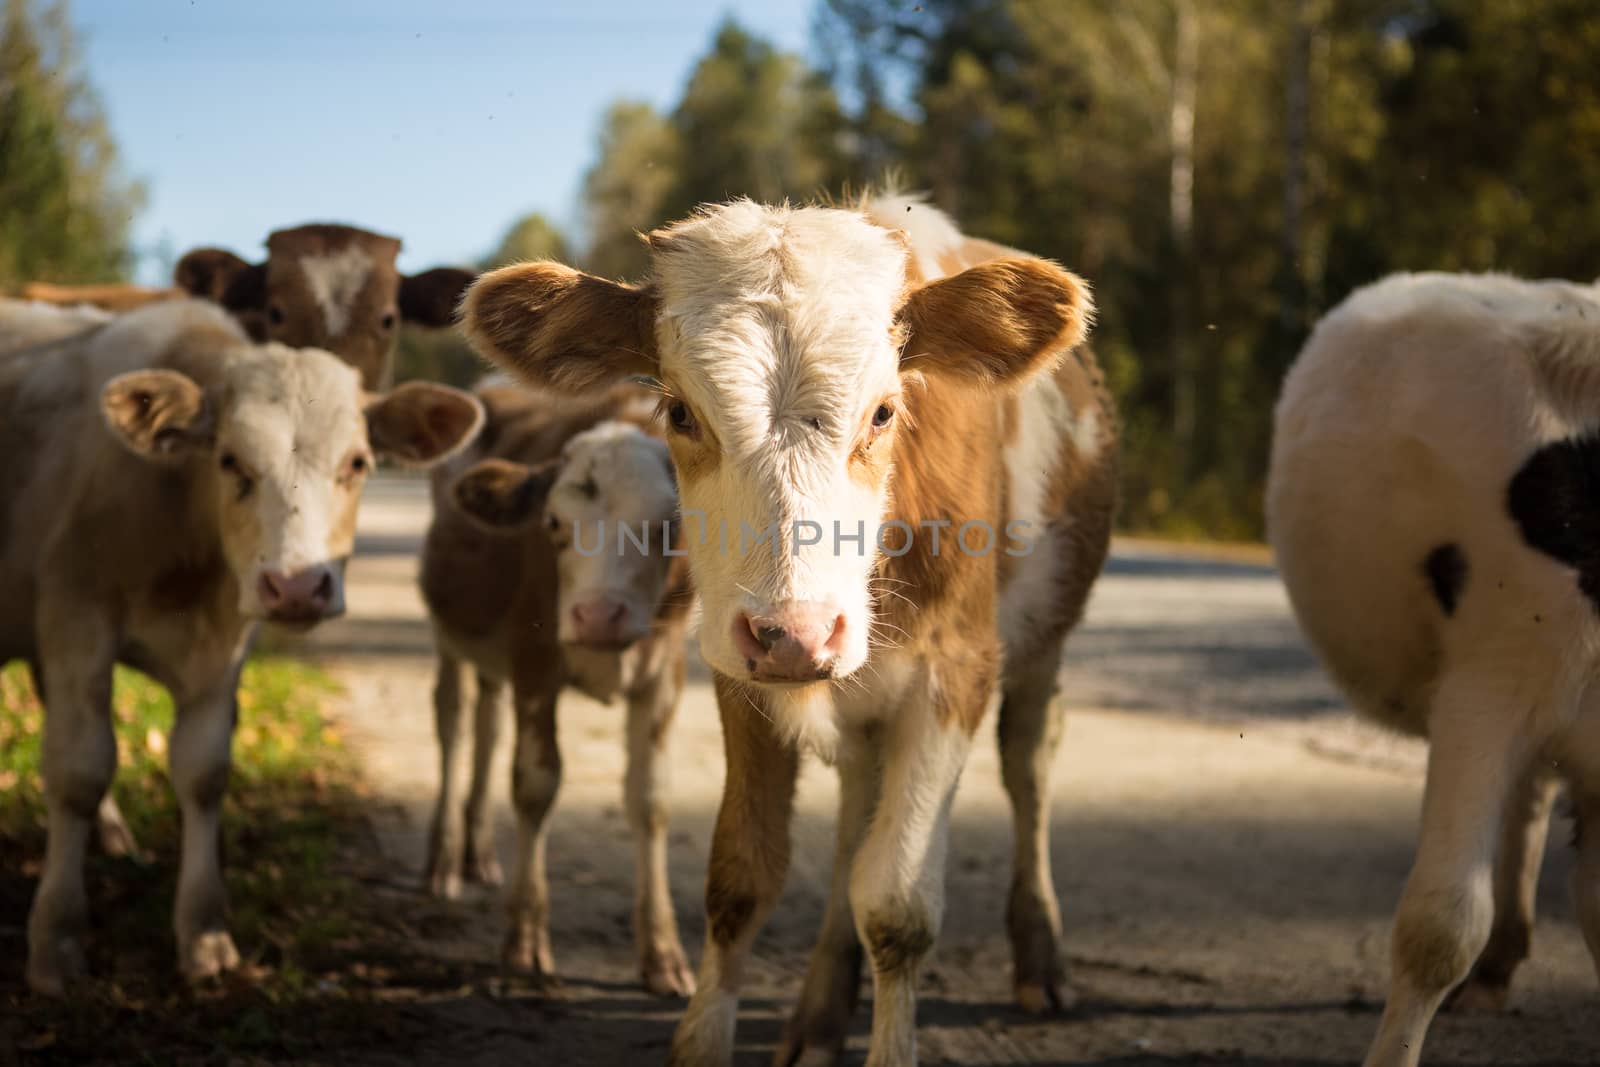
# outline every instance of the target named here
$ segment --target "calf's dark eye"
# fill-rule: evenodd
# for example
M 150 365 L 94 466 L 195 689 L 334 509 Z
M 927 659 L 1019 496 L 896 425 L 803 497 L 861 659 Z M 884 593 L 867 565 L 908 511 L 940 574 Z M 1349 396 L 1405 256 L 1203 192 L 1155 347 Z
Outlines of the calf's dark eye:
M 694 418 L 683 401 L 673 401 L 668 405 L 667 412 L 669 423 L 674 430 L 681 433 L 692 433 L 695 427 Z
M 558 516 L 552 514 L 548 516 L 545 521 L 547 529 L 553 533 L 557 532 L 561 529 L 562 523 Z
M 382 317 L 380 322 L 381 329 L 386 332 L 392 330 L 396 324 L 396 315 L 392 312 L 386 312 Z
M 279 326 L 283 325 L 286 317 L 282 307 L 276 304 L 269 305 L 268 312 L 267 311 L 269 323 L 274 326 Z
M 220 469 L 226 472 L 237 472 L 238 466 L 236 457 L 230 452 L 222 452 L 219 457 L 219 465 Z
M 881 428 L 885 427 L 892 421 L 894 413 L 892 408 L 887 404 L 880 404 L 874 413 L 872 423 L 875 428 Z

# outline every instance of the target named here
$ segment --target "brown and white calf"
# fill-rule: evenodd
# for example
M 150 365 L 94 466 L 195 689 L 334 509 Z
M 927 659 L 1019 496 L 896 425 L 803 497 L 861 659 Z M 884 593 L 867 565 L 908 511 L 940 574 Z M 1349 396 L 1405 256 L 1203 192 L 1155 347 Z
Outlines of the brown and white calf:
M 1267 499 L 1270 536 L 1299 622 L 1328 668 L 1361 711 L 1383 724 L 1431 739 L 1418 850 L 1394 920 L 1391 990 L 1368 1066 L 1416 1065 L 1430 1021 L 1449 991 L 1464 981 L 1460 999 L 1468 1006 L 1503 1007 L 1513 970 L 1528 954 L 1538 876 L 1555 791 L 1563 779 L 1572 791 L 1578 822 L 1575 888 L 1582 931 L 1600 968 L 1600 573 L 1600 287 L 1485 275 L 1397 275 L 1355 293 L 1319 323 L 1286 380 L 1278 408 Z
M 688 995 L 694 982 L 680 942 L 666 868 L 666 739 L 684 681 L 686 629 L 693 595 L 681 546 L 674 547 L 678 499 L 667 446 L 647 431 L 656 401 L 635 388 L 579 403 L 497 385 L 478 390 L 489 416 L 475 446 L 434 473 L 435 515 L 426 539 L 420 576 L 440 655 L 435 704 L 441 755 L 441 786 L 431 834 L 428 880 L 435 895 L 457 896 L 463 871 L 482 882 L 500 881 L 485 793 L 497 738 L 499 693 L 510 680 L 516 719 L 513 791 L 517 836 L 505 953 L 506 964 L 544 979 L 552 975 L 545 859 L 548 821 L 562 777 L 555 719 L 559 694 L 570 687 L 603 702 L 626 701 L 625 810 L 637 844 L 635 932 L 642 976 L 652 993 Z M 475 741 L 470 781 L 463 804 L 458 764 L 463 666 L 476 673 Z
M 266 241 L 268 256 L 262 263 L 250 264 L 230 251 L 214 248 L 193 249 L 179 260 L 174 275 L 176 286 L 194 295 L 215 301 L 231 311 L 254 339 L 331 351 L 358 369 L 368 389 L 387 388 L 392 379 L 392 359 L 401 322 L 432 328 L 449 327 L 457 301 L 475 275 L 466 270 L 441 266 L 415 275 L 402 275 L 395 264 L 402 245 L 399 239 L 344 225 L 309 224 L 271 232 Z
M 42 760 L 49 837 L 43 872 L 29 918 L 27 980 L 36 991 L 56 994 L 82 969 L 88 910 L 82 867 L 88 833 L 116 766 L 110 704 L 113 665 L 126 662 L 169 688 L 177 710 L 169 744 L 171 776 L 183 817 L 182 855 L 174 919 L 180 967 L 191 977 L 214 974 L 239 959 L 225 925 L 225 899 L 218 852 L 218 810 L 227 779 L 239 672 L 260 619 L 305 626 L 343 611 L 343 567 L 352 547 L 357 504 L 366 475 L 380 455 L 422 464 L 444 457 L 471 436 L 483 414 L 469 395 L 434 385 L 409 384 L 382 398 L 366 395 L 354 370 L 328 353 L 252 343 L 227 314 L 207 302 L 180 299 L 129 313 L 91 332 L 0 357 L 0 661 L 28 661 L 45 707 Z
M 217 302 L 233 313 L 255 341 L 276 341 L 296 348 L 317 347 L 332 352 L 360 370 L 366 388 L 386 388 L 392 380 L 392 358 L 402 321 L 428 328 L 449 327 L 458 299 L 475 275 L 471 271 L 442 266 L 414 275 L 401 275 L 396 266 L 401 240 L 354 227 L 334 224 L 308 224 L 269 233 L 267 259 L 255 265 L 222 248 L 199 248 L 186 253 L 175 267 L 173 288 L 156 288 L 114 283 L 83 285 L 28 284 L 21 293 L 24 299 L 63 306 L 85 306 L 118 313 L 187 294 Z
M 842 778 L 838 846 L 828 912 L 779 1061 L 830 1061 L 840 1050 L 858 993 L 863 944 L 875 983 L 871 1065 L 915 1061 L 915 978 L 940 929 L 948 810 L 973 734 L 998 686 L 1003 774 L 1015 811 L 1016 869 L 1008 906 L 1018 1000 L 1037 1010 L 1066 997 L 1048 849 L 1049 773 L 1062 722 L 1052 702 L 1063 641 L 1079 616 L 1106 552 L 1114 500 L 1115 420 L 1083 340 L 1092 310 L 1086 285 L 1056 264 L 961 235 L 946 217 L 917 200 L 884 196 L 854 209 L 768 207 L 745 201 L 710 208 L 650 237 L 652 280 L 631 288 L 548 263 L 511 267 L 480 278 L 463 302 L 464 327 L 482 351 L 513 372 L 546 387 L 575 391 L 629 376 L 652 376 L 663 388 L 695 583 L 704 604 L 700 648 L 714 671 L 729 768 L 706 884 L 708 938 L 695 996 L 672 1042 L 675 1064 L 728 1063 L 745 958 L 785 879 L 795 778 L 802 748 L 833 759 Z

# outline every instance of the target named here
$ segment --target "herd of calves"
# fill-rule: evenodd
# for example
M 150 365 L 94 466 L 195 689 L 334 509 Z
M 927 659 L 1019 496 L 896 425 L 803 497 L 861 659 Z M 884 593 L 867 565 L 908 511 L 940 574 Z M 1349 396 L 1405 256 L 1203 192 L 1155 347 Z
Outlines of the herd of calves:
M 178 707 L 168 751 L 184 829 L 174 920 L 179 966 L 193 978 L 234 966 L 217 841 L 240 669 L 260 621 L 305 627 L 341 613 L 361 487 L 379 460 L 433 469 L 435 509 L 420 572 L 440 657 L 435 699 L 443 776 L 425 879 L 437 895 L 500 879 L 485 791 L 503 688 L 514 700 L 514 848 L 505 959 L 536 976 L 552 972 L 545 862 L 548 820 L 562 777 L 554 708 L 564 687 L 626 704 L 626 814 L 637 840 L 636 953 L 648 989 L 691 998 L 670 1046 L 674 1065 L 728 1064 L 746 955 L 784 885 L 797 766 L 807 750 L 837 766 L 841 783 L 837 856 L 826 914 L 778 1062 L 831 1063 L 841 1052 L 866 962 L 874 985 L 870 1065 L 914 1064 L 916 974 L 939 934 L 950 802 L 975 732 L 996 697 L 1003 781 L 1013 807 L 1016 849 L 1007 912 L 1018 1004 L 1036 1012 L 1068 1003 L 1049 850 L 1050 773 L 1062 726 L 1055 681 L 1063 647 L 1105 559 L 1116 497 L 1117 421 L 1086 339 L 1094 313 L 1087 283 L 1052 262 L 967 236 L 923 200 L 881 193 L 839 208 L 719 204 L 647 237 L 652 267 L 644 284 L 618 284 L 551 262 L 401 276 L 395 240 L 337 225 L 275 232 L 263 264 L 210 248 L 183 257 L 174 291 L 47 294 L 58 301 L 0 301 L 0 659 L 28 662 L 42 699 L 48 849 L 28 924 L 27 982 L 55 995 L 83 971 L 88 908 L 82 866 L 92 832 L 114 849 L 132 841 L 107 791 L 117 761 L 109 705 L 113 664 L 136 666 L 169 688 Z M 1394 920 L 1391 987 L 1368 1067 L 1413 1065 L 1445 995 L 1499 1007 L 1528 945 L 1539 865 L 1556 793 L 1565 783 L 1577 819 L 1576 908 L 1591 953 L 1600 960 L 1600 289 L 1498 276 L 1397 275 L 1354 293 L 1318 325 L 1283 386 L 1267 490 L 1269 533 L 1299 621 L 1330 672 L 1366 715 L 1431 740 L 1419 849 Z M 684 682 L 687 633 L 697 604 L 699 650 L 713 672 L 728 765 L 705 884 L 706 943 L 696 971 L 681 947 L 666 870 L 665 741 Z M 390 384 L 389 362 L 400 323 L 460 327 L 479 353 L 509 374 L 468 393 L 429 383 Z M 470 779 L 456 771 L 467 671 L 476 678 Z

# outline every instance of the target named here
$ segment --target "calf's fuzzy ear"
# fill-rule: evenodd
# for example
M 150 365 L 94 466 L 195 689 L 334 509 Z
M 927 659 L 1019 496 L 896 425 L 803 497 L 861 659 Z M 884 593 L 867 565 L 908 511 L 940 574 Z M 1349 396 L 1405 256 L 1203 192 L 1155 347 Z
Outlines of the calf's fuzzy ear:
M 630 286 L 602 279 L 550 261 L 510 266 L 481 275 L 467 291 L 459 316 L 461 327 L 477 351 L 527 383 L 561 392 L 580 393 L 599 389 L 632 377 L 651 377 L 657 373 L 658 357 L 654 328 L 660 304 L 653 288 Z

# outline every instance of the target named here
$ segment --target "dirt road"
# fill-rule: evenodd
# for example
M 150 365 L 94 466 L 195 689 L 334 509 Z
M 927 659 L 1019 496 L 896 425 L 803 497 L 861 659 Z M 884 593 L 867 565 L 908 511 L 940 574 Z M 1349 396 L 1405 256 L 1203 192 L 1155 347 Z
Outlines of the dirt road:
M 1079 1007 L 1061 1018 L 1028 1018 L 1011 1009 L 1002 913 L 1010 862 L 1007 811 L 988 730 L 966 770 L 955 810 L 945 932 L 922 987 L 921 1030 L 924 1063 L 1129 1065 L 1218 1062 L 1264 1065 L 1356 1064 L 1374 1029 L 1385 977 L 1387 923 L 1410 861 L 1420 790 L 1421 746 L 1381 735 L 1351 720 L 1299 642 L 1281 590 L 1268 568 L 1121 549 L 1099 587 L 1086 625 L 1070 645 L 1064 685 L 1071 718 L 1057 766 L 1054 856 Z M 436 907 L 445 933 L 419 950 L 462 964 L 463 987 L 418 995 L 435 1036 L 416 1054 L 425 1062 L 606 1065 L 659 1063 L 681 1004 L 653 1000 L 636 987 L 629 929 L 632 854 L 621 812 L 621 710 L 567 696 L 560 717 L 566 774 L 550 840 L 555 952 L 566 989 L 554 998 L 490 982 L 501 925 L 497 895 L 473 890 L 462 904 Z M 431 706 L 431 643 L 414 584 L 416 547 L 429 510 L 424 483 L 389 478 L 369 490 L 349 590 L 350 618 L 320 630 L 311 651 L 331 663 L 350 690 L 340 714 L 383 806 L 377 822 L 394 877 L 373 893 L 381 905 L 433 909 L 416 894 L 429 804 L 437 780 Z M 1428 1064 L 1584 1064 L 1600 1062 L 1600 998 L 1567 893 L 1566 827 L 1553 832 L 1533 958 L 1519 975 L 1509 1016 L 1443 1018 L 1432 1031 Z M 740 1064 L 767 1063 L 802 972 L 828 883 L 835 782 L 826 767 L 810 766 L 801 783 L 794 864 L 781 907 L 759 942 L 739 1029 Z M 686 943 L 696 957 L 703 933 L 699 896 L 723 767 L 711 686 L 695 673 L 674 734 L 672 877 Z M 510 853 L 503 757 L 496 786 L 503 857 Z M 868 1016 L 861 1011 L 847 1062 L 861 1062 Z

